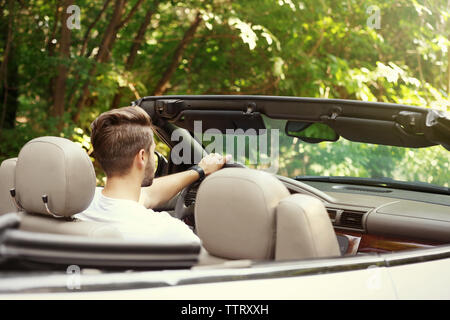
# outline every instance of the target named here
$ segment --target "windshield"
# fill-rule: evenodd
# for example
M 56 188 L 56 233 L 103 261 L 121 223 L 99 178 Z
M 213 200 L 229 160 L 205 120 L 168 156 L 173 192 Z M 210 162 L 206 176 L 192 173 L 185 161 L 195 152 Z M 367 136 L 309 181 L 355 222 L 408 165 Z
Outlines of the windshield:
M 208 152 L 228 153 L 233 155 L 234 161 L 240 162 L 252 168 L 266 170 L 284 176 L 292 178 L 303 176 L 339 177 L 381 179 L 440 186 L 448 188 L 450 180 L 449 151 L 439 145 L 425 148 L 409 148 L 363 143 L 353 142 L 341 137 L 335 142 L 307 143 L 297 138 L 286 135 L 285 130 L 286 120 L 273 119 L 263 116 L 267 132 L 265 136 L 258 136 L 252 135 L 251 129 L 244 132 L 230 130 L 228 134 L 213 135 L 209 134 L 197 135 Z M 218 139 L 222 142 L 217 144 Z
M 449 160 L 449 152 L 440 145 L 426 148 L 406 148 L 348 141 L 342 137 L 336 142 L 322 142 L 315 144 L 304 142 L 297 138 L 288 136 L 284 133 L 285 120 L 273 120 L 275 119 L 264 118 L 267 127 L 278 128 L 280 133 L 280 152 L 279 175 L 291 177 L 308 175 L 309 176 L 335 176 L 379 179 L 384 178 L 409 182 L 420 182 L 448 187 L 450 179 Z

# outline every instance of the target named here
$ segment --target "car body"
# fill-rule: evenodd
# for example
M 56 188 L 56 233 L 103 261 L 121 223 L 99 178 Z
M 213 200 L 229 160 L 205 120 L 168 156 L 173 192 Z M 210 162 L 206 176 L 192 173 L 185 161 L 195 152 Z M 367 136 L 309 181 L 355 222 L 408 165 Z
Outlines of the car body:
M 91 239 L 81 239 L 68 235 L 33 235 L 20 230 L 21 221 L 13 216 L 2 219 L 0 254 L 4 263 L 11 261 L 39 262 L 39 269 L 21 264 L 6 265 L 1 272 L 0 299 L 28 298 L 93 299 L 105 298 L 144 299 L 444 299 L 450 298 L 450 195 L 449 187 L 450 116 L 444 111 L 395 104 L 362 102 L 349 100 L 256 96 L 158 96 L 139 99 L 133 104 L 144 109 L 152 119 L 155 135 L 172 150 L 169 160 L 159 156 L 159 174 L 178 172 L 186 169 L 212 145 L 203 142 L 207 131 L 225 142 L 227 135 L 241 136 L 247 134 L 259 137 L 274 129 L 271 137 L 278 135 L 278 158 L 260 167 L 258 163 L 251 163 L 249 154 L 238 161 L 257 170 L 269 171 L 286 187 L 290 194 L 302 194 L 318 199 L 325 207 L 339 242 L 342 256 L 280 261 L 273 260 L 231 259 L 211 264 L 194 263 L 202 256 L 196 248 L 186 248 L 178 253 L 184 257 L 170 266 L 166 260 L 152 265 L 152 248 L 141 244 Z M 195 199 L 201 183 L 187 187 L 177 198 L 160 208 L 196 227 L 196 222 L 192 218 L 196 209 Z M 335 136 L 304 135 L 307 129 L 318 123 L 324 124 Z M 180 139 L 192 152 L 186 161 L 174 161 Z M 130 248 L 135 248 L 136 256 L 131 260 L 125 256 Z M 107 264 L 100 255 L 105 252 L 110 253 Z M 298 157 L 303 161 L 304 167 L 291 160 Z M 410 159 L 419 159 L 423 162 L 411 165 Z M 272 155 L 275 148 L 272 144 L 269 148 Z M 316 172 L 326 173 L 322 175 L 312 175 Z M 64 269 L 73 265 L 76 269 Z

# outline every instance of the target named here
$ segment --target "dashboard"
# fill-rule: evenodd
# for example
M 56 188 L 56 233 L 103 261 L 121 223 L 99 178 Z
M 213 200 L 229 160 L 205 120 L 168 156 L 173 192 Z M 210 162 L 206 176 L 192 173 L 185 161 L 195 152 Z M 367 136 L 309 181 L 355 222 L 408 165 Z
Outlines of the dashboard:
M 367 252 L 389 252 L 440 245 L 450 243 L 450 196 L 444 195 L 394 189 L 322 182 L 310 182 L 304 183 L 283 177 L 278 177 L 292 193 L 305 193 L 319 198 L 323 201 L 337 235 L 346 237 L 350 244 L 348 254 L 353 254 Z
M 412 191 L 325 182 L 302 182 L 281 176 L 276 176 L 292 194 L 298 193 L 307 194 L 320 199 L 324 204 L 336 233 L 341 249 L 345 255 L 354 255 L 360 253 L 383 253 L 418 248 L 430 247 L 450 243 L 450 196 Z M 194 207 L 197 190 L 200 183 L 194 183 L 183 197 L 185 207 Z M 183 221 L 192 226 L 196 226 L 191 217 Z

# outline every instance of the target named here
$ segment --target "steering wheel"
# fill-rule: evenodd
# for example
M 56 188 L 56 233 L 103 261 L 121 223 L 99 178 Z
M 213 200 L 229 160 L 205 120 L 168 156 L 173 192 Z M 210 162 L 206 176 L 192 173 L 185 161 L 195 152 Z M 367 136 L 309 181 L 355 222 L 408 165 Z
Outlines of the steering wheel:
M 203 180 L 198 180 L 183 189 L 180 194 L 177 200 L 175 208 L 175 217 L 181 220 L 185 220 L 186 218 L 190 218 L 194 216 L 195 200 L 198 188 Z M 222 168 L 248 168 L 244 164 L 236 162 L 232 163 L 226 163 Z

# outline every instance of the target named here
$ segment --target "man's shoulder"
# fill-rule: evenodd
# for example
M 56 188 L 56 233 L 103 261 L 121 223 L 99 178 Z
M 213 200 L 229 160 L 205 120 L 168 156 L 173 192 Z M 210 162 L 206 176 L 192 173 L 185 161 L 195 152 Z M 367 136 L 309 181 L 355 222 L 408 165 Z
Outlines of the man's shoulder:
M 100 201 L 101 200 L 103 187 L 96 187 L 95 190 L 95 192 L 92 200 L 88 207 L 84 210 L 87 211 L 91 209 L 96 207 Z
M 90 203 L 86 209 L 79 213 L 74 215 L 74 218 L 81 220 L 91 220 L 90 217 L 91 213 L 96 210 L 97 204 L 103 188 L 101 187 L 96 187 L 95 190 L 94 195 Z
M 125 238 L 143 238 L 157 242 L 192 241 L 198 242 L 198 239 L 186 224 L 179 220 L 173 217 L 166 211 L 156 212 L 151 209 L 147 209 L 141 204 L 135 201 L 122 199 L 110 198 L 106 197 L 102 193 L 103 188 L 97 186 L 94 197 L 89 207 L 81 213 L 74 216 L 80 220 L 89 221 L 96 221 L 114 224 Z
M 97 201 L 98 201 L 102 193 L 103 187 L 96 187 L 95 190 L 93 198 L 90 204 L 91 205 Z

